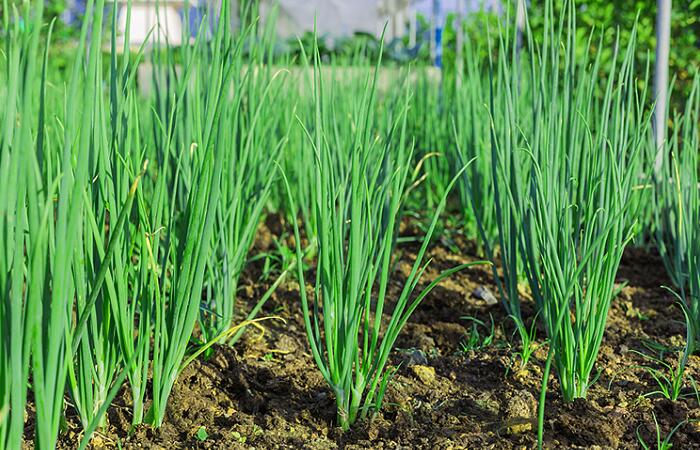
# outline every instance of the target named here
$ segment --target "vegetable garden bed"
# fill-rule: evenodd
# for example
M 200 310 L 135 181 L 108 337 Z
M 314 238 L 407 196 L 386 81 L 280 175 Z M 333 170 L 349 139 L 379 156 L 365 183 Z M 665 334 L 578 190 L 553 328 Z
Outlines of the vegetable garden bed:
M 452 71 L 386 67 L 361 44 L 343 60 L 322 56 L 316 38 L 297 55 L 275 56 L 275 21 L 247 23 L 235 34 L 227 5 L 200 28 L 191 44 L 117 52 L 117 21 L 101 0 L 89 1 L 72 63 L 62 69 L 51 63 L 53 24 L 44 27 L 41 1 L 3 12 L 0 91 L 0 181 L 0 447 L 7 450 L 70 448 L 533 448 L 700 448 L 700 183 L 700 72 L 677 110 L 657 112 L 648 69 L 640 74 L 635 27 L 611 41 L 606 33 L 579 41 L 574 3 L 556 13 L 553 0 L 545 2 L 543 35 L 506 24 L 488 39 L 488 60 L 467 41 Z M 654 129 L 651 118 L 662 114 L 669 130 Z M 151 78 L 150 91 L 137 79 Z
M 119 395 L 109 415 L 109 429 L 96 434 L 91 443 L 97 448 L 194 448 L 436 448 L 478 448 L 511 449 L 532 448 L 536 443 L 536 412 L 546 348 L 537 349 L 526 369 L 519 369 L 517 341 L 497 325 L 508 322 L 500 304 L 491 304 L 477 295 L 484 288 L 495 292 L 489 267 L 477 267 L 452 276 L 431 293 L 401 334 L 389 364 L 400 368 L 387 393 L 386 408 L 376 417 L 344 434 L 335 424 L 335 403 L 308 350 L 302 317 L 298 307 L 298 283 L 290 280 L 278 288 L 261 315 L 283 317 L 287 324 L 272 320 L 265 322 L 264 333 L 248 332 L 236 347 L 218 346 L 209 358 L 202 357 L 186 368 L 175 385 L 163 426 L 157 431 L 143 425 L 130 435 L 129 399 L 126 389 Z M 659 387 L 643 366 L 658 367 L 634 351 L 659 356 L 647 346 L 651 339 L 670 348 L 682 347 L 685 334 L 683 316 L 670 293 L 659 286 L 669 284 L 658 256 L 636 247 L 626 252 L 616 281 L 627 284 L 612 304 L 597 366 L 603 371 L 586 398 L 567 404 L 559 398 L 556 377 L 551 376 L 545 419 L 546 448 L 597 448 L 638 449 L 638 433 L 648 442 L 655 442 L 657 429 L 653 419 L 655 413 L 662 439 L 688 417 L 700 418 L 695 396 L 675 402 L 649 394 Z M 475 260 L 475 243 L 457 235 L 435 244 L 429 252 L 434 264 L 422 283 L 428 283 L 441 269 Z M 260 280 L 264 263 L 258 262 L 245 271 L 239 300 L 244 311 L 252 307 L 271 284 Z M 700 446 L 700 425 L 691 422 L 680 427 L 673 437 L 674 448 L 691 449 Z M 478 328 L 481 346 L 490 334 L 490 315 L 496 325 L 492 343 L 466 352 L 463 347 L 473 327 L 463 316 L 477 317 L 489 326 Z M 255 246 L 258 251 L 267 251 L 276 230 L 282 230 L 277 217 L 272 217 L 261 227 Z M 405 247 L 391 292 L 397 293 L 418 248 Z M 73 416 L 59 448 L 73 448 L 81 429 Z M 700 379 L 700 357 L 692 356 L 685 374 Z M 523 311 L 528 323 L 533 317 L 533 304 L 526 301 Z M 404 226 L 403 234 L 410 236 L 417 230 Z M 674 363 L 675 353 L 665 359 Z

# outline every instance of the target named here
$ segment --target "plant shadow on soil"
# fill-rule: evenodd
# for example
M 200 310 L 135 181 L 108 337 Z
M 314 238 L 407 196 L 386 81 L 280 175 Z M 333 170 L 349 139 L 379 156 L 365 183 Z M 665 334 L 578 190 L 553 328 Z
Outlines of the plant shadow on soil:
M 433 291 L 419 307 L 399 337 L 389 364 L 399 369 L 388 389 L 385 407 L 376 416 L 343 434 L 335 425 L 335 401 L 317 369 L 308 349 L 299 303 L 298 284 L 290 278 L 273 295 L 260 316 L 277 315 L 287 322 L 266 321 L 264 334 L 251 329 L 234 348 L 218 346 L 208 359 L 201 358 L 186 368 L 173 389 L 164 425 L 156 431 L 144 425 L 131 432 L 127 389 L 115 401 L 109 413 L 109 425 L 93 437 L 92 448 L 301 448 L 318 449 L 341 448 L 422 448 L 429 449 L 470 448 L 510 449 L 533 448 L 536 444 L 536 413 L 546 348 L 539 347 L 523 370 L 515 357 L 518 347 L 501 304 L 489 304 L 473 295 L 476 289 L 483 286 L 496 294 L 489 267 L 478 266 L 456 274 Z M 652 377 L 637 365 L 650 364 L 632 350 L 645 351 L 644 338 L 669 346 L 682 344 L 685 334 L 682 313 L 664 286 L 669 284 L 659 257 L 638 249 L 630 249 L 624 256 L 617 279 L 628 283 L 613 302 L 596 367 L 601 373 L 585 400 L 562 403 L 554 375 L 550 378 L 545 419 L 545 447 L 550 448 L 588 448 L 639 449 L 638 431 L 648 443 L 656 440 L 652 412 L 656 413 L 662 438 L 681 421 L 700 418 L 698 399 L 694 396 L 672 402 L 657 396 L 643 396 L 657 388 Z M 474 243 L 458 236 L 453 239 L 459 253 L 436 241 L 429 252 L 434 262 L 421 283 L 427 283 L 443 269 L 476 259 Z M 471 327 L 463 316 L 472 316 L 489 323 L 491 315 L 496 325 L 495 342 L 480 351 L 462 351 L 461 344 Z M 260 282 L 261 264 L 253 264 L 241 277 L 240 310 L 250 309 L 272 281 Z M 390 298 L 398 294 L 418 247 L 409 244 L 404 247 L 390 287 Z M 674 449 L 700 448 L 700 425 L 692 421 L 681 427 L 673 437 Z M 68 431 L 62 435 L 61 448 L 73 448 L 80 432 L 74 417 L 69 416 Z M 265 251 L 280 225 L 268 221 L 255 245 Z M 686 374 L 700 379 L 700 358 L 692 355 Z M 530 321 L 534 316 L 533 304 L 525 303 L 523 313 Z M 201 426 L 208 432 L 205 440 L 195 437 Z M 404 226 L 402 233 L 410 235 L 416 231 Z M 537 330 L 538 341 L 542 341 L 544 330 Z

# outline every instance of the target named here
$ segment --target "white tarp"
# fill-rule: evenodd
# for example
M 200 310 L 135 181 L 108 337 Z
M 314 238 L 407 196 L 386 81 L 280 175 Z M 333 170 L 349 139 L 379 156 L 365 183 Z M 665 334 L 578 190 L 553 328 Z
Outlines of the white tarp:
M 278 0 L 279 5 L 277 28 L 279 35 L 286 38 L 300 35 L 307 31 L 313 31 L 315 17 L 317 22 L 317 28 L 319 35 L 344 36 L 351 35 L 357 31 L 365 32 L 374 34 L 378 32 L 379 17 L 378 12 L 378 0 Z M 269 15 L 273 2 L 267 1 L 260 6 L 263 17 Z
M 389 24 L 387 31 L 388 38 L 401 36 L 408 31 L 406 25 L 415 23 L 414 16 L 416 12 L 427 18 L 434 16 L 435 23 L 442 24 L 447 13 L 459 11 L 467 13 L 482 9 L 498 13 L 502 11 L 503 0 L 260 0 L 263 19 L 268 16 L 274 4 L 279 3 L 278 26 L 279 36 L 286 38 L 298 36 L 308 31 L 313 31 L 315 17 L 320 35 L 339 36 L 347 36 L 359 31 L 380 35 L 387 20 Z M 86 0 L 65 0 L 66 8 L 63 18 L 70 24 L 84 11 Z M 222 2 L 230 2 L 232 10 L 237 10 L 237 6 L 240 2 L 250 0 L 188 0 L 192 8 L 196 5 L 213 7 L 218 10 Z M 184 0 L 133 0 L 134 7 L 141 7 L 159 2 L 163 4 L 178 4 L 177 13 L 182 15 L 181 6 Z M 115 0 L 123 5 L 127 0 Z M 134 30 L 132 23 L 132 35 Z
M 278 24 L 277 28 L 280 36 L 285 38 L 297 36 L 313 30 L 316 17 L 319 35 L 346 36 L 358 31 L 380 35 L 385 23 L 389 21 L 388 37 L 403 35 L 410 20 L 410 14 L 418 13 L 428 18 L 434 15 L 436 23 L 443 23 L 447 13 L 455 12 L 467 13 L 482 10 L 498 13 L 502 13 L 502 0 L 430 0 L 264 0 L 260 6 L 263 17 L 267 16 L 275 3 L 279 4 Z
M 458 11 L 464 13 L 476 12 L 482 10 L 498 14 L 502 12 L 503 6 L 501 0 L 439 0 L 439 11 L 437 11 L 437 21 L 443 21 L 445 16 L 449 13 Z M 416 0 L 414 3 L 415 10 L 426 17 L 433 16 L 434 0 Z

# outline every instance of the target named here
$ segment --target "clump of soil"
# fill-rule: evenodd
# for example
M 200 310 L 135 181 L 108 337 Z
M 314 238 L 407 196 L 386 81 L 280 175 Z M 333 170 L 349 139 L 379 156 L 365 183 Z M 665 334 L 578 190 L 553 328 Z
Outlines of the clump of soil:
M 97 435 L 93 446 L 112 448 L 272 448 L 347 449 L 418 448 L 433 449 L 468 448 L 521 449 L 535 446 L 537 405 L 547 347 L 540 346 L 524 369 L 519 365 L 517 340 L 500 304 L 493 304 L 483 290 L 496 293 L 489 266 L 478 266 L 459 273 L 445 281 L 426 298 L 400 336 L 389 364 L 399 369 L 388 390 L 384 409 L 373 418 L 344 433 L 335 426 L 335 401 L 310 356 L 299 305 L 298 284 L 291 279 L 281 286 L 266 305 L 263 315 L 283 316 L 287 324 L 272 320 L 265 322 L 265 334 L 250 331 L 234 349 L 220 346 L 209 359 L 201 359 L 188 366 L 174 387 L 164 425 L 156 431 L 145 426 L 129 432 L 128 400 L 122 395 L 110 412 L 108 428 Z M 682 312 L 662 285 L 669 285 L 658 256 L 633 249 L 624 256 L 618 282 L 627 284 L 613 303 L 597 365 L 600 374 L 585 400 L 562 403 L 555 377 L 550 378 L 545 421 L 546 448 L 584 448 L 639 449 L 638 434 L 655 445 L 656 427 L 651 413 L 655 413 L 663 439 L 679 422 L 690 420 L 673 435 L 674 449 L 700 448 L 700 427 L 691 421 L 700 419 L 699 399 L 693 394 L 674 402 L 649 393 L 659 389 L 654 380 L 641 366 L 652 364 L 636 352 L 652 353 L 644 344 L 651 340 L 670 347 L 682 344 L 685 334 Z M 434 261 L 423 282 L 427 283 L 443 269 L 475 259 L 475 244 L 456 236 L 448 247 L 438 242 L 430 252 Z M 462 345 L 473 326 L 464 316 L 476 317 L 488 325 L 478 331 L 488 335 L 491 317 L 496 325 L 493 342 L 485 348 L 464 349 Z M 240 299 L 242 311 L 254 304 L 269 283 L 258 283 L 260 267 L 253 267 L 244 276 Z M 415 256 L 415 248 L 404 248 L 390 291 L 397 294 Z M 700 358 L 692 356 L 687 369 L 687 376 L 700 379 Z M 533 306 L 526 302 L 523 315 L 533 320 Z M 62 447 L 73 447 L 70 432 L 63 436 Z M 196 435 L 203 426 L 207 438 Z M 543 341 L 544 331 L 539 329 L 538 340 Z

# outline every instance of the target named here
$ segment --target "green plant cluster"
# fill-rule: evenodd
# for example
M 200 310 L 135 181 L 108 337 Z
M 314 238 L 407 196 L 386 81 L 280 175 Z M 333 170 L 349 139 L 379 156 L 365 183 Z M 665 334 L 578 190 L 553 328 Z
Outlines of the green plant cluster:
M 576 50 L 579 57 L 590 51 L 594 54 L 600 53 L 602 65 L 609 64 L 615 53 L 614 42 L 619 33 L 621 42 L 628 42 L 634 29 L 636 44 L 634 52 L 636 75 L 642 79 L 644 68 L 649 57 L 654 58 L 656 45 L 655 27 L 657 4 L 656 0 L 636 0 L 621 2 L 601 0 L 578 0 L 576 4 Z M 674 100 L 677 107 L 683 107 L 685 97 L 689 95 L 700 58 L 700 0 L 678 0 L 672 2 L 671 27 L 671 43 L 669 59 L 670 73 L 676 77 L 675 89 L 680 93 Z M 489 12 L 476 12 L 467 17 L 461 25 L 466 43 L 477 50 L 471 56 L 486 61 L 498 51 L 496 41 L 488 37 L 498 35 L 499 28 L 508 27 L 515 33 L 515 2 L 506 2 L 503 18 Z M 454 14 L 449 14 L 444 39 L 445 50 L 443 59 L 447 71 L 456 70 L 456 48 L 458 23 Z M 547 2 L 527 1 L 530 32 L 537 41 L 541 41 L 548 30 L 544 14 Z M 554 2 L 552 7 L 556 16 L 564 13 L 567 2 Z M 603 35 L 602 41 L 595 40 L 589 48 L 585 44 L 592 33 L 598 36 Z
M 22 449 L 29 398 L 33 400 L 34 448 L 55 448 L 68 401 L 75 408 L 84 432 L 83 449 L 97 428 L 107 426 L 106 412 L 119 391 L 127 388 L 132 425 L 162 426 L 171 392 L 183 368 L 218 345 L 234 345 L 246 329 L 270 317 L 258 317 L 275 289 L 293 273 L 299 284 L 299 306 L 313 360 L 335 398 L 338 424 L 344 431 L 378 411 L 396 368 L 389 364 L 394 345 L 411 315 L 440 281 L 477 263 L 448 268 L 424 285 L 432 241 L 458 232 L 478 241 L 519 340 L 521 364 L 527 365 L 539 343 L 547 348 L 538 428 L 541 445 L 549 374 L 553 367 L 565 402 L 584 397 L 596 379 L 596 363 L 612 301 L 619 292 L 616 276 L 625 247 L 642 234 L 651 237 L 662 255 L 687 319 L 687 344 L 679 368 L 648 369 L 669 399 L 682 397 L 684 361 L 698 348 L 700 271 L 698 155 L 700 76 L 693 78 L 682 109 L 673 110 L 663 164 L 656 172 L 648 60 L 639 65 L 639 41 L 647 31 L 634 21 L 627 29 L 580 34 L 587 10 L 549 0 L 529 14 L 520 41 L 513 26 L 497 23 L 481 45 L 464 34 L 464 49 L 452 57 L 453 71 L 437 72 L 424 67 L 383 66 L 384 45 L 352 44 L 342 55 L 328 56 L 315 34 L 299 41 L 297 56 L 276 52 L 274 17 L 261 27 L 250 9 L 240 32 L 231 30 L 231 12 L 225 6 L 212 30 L 205 21 L 192 43 L 177 48 L 157 41 L 157 50 L 118 48 L 116 17 L 103 0 L 90 0 L 75 48 L 59 66 L 51 62 L 54 25 L 46 25 L 42 1 L 3 11 L 3 48 L 0 59 L 0 175 L 0 423 L 0 448 Z M 257 229 L 266 214 L 277 214 L 294 236 L 276 243 L 277 278 L 268 291 L 255 294 L 249 310 L 239 309 L 239 280 L 252 256 Z M 402 220 L 413 212 L 422 222 L 418 251 L 400 283 L 395 275 Z M 475 320 L 465 351 L 493 344 L 495 323 L 482 340 Z M 533 299 L 536 317 L 524 317 L 522 303 Z M 209 443 L 213 438 L 201 427 L 195 437 Z M 545 340 L 535 337 L 538 322 L 546 332 Z

